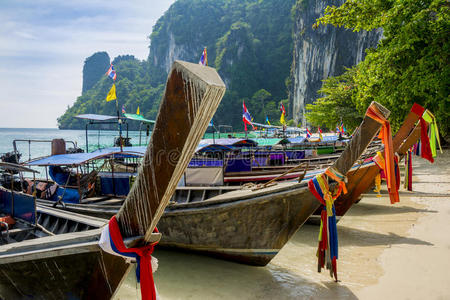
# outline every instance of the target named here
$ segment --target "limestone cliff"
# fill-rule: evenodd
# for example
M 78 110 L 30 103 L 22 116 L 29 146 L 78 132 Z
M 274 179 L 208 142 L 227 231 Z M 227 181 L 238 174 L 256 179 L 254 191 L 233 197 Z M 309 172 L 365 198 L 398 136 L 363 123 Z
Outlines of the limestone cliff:
M 322 84 L 322 80 L 328 77 L 342 74 L 345 67 L 350 67 L 356 64 L 364 58 L 365 50 L 369 47 L 375 47 L 382 35 L 381 30 L 370 32 L 362 31 L 358 33 L 328 25 L 313 29 L 312 26 L 317 18 L 323 15 L 325 8 L 329 5 L 339 6 L 345 1 L 341 0 L 335 1 L 329 0 L 299 0 L 293 9 L 294 13 L 294 32 L 293 30 L 294 49 L 293 60 L 291 68 L 290 104 L 291 114 L 296 122 L 305 122 L 303 117 L 305 105 L 312 102 L 320 96 L 317 92 Z

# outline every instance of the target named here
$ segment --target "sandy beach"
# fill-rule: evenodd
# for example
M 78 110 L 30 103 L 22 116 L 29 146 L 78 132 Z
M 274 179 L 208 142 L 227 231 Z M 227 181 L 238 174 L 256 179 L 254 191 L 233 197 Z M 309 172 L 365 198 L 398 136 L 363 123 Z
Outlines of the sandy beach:
M 327 273 L 317 273 L 315 252 L 317 245 L 318 226 L 304 225 L 267 267 L 252 267 L 224 261 L 189 253 L 159 250 L 154 253 L 160 262 L 158 270 L 155 274 L 155 281 L 162 299 L 220 299 L 232 297 L 236 299 L 436 299 L 450 299 L 450 278 L 447 274 L 450 267 L 450 170 L 450 151 L 446 150 L 444 154 L 439 154 L 434 165 L 420 158 L 414 157 L 413 192 L 404 191 L 403 186 L 400 191 L 401 202 L 392 206 L 385 191 L 381 198 L 373 194 L 368 194 L 344 216 L 338 224 L 339 246 L 338 274 L 339 282 L 334 282 Z M 130 275 L 118 294 L 117 299 L 135 298 L 137 294 L 134 273 Z

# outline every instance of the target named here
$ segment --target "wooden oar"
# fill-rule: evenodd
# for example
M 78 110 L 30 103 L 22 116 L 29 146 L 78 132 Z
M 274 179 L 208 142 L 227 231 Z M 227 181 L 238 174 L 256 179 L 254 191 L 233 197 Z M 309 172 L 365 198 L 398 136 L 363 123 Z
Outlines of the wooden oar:
M 150 142 L 139 168 L 137 177 L 123 205 L 116 216 L 123 237 L 145 236 L 146 241 L 150 241 L 150 236 L 175 190 L 177 185 L 218 106 L 225 92 L 225 85 L 215 69 L 196 64 L 179 61 L 175 61 L 169 74 L 164 95 L 159 111 Z

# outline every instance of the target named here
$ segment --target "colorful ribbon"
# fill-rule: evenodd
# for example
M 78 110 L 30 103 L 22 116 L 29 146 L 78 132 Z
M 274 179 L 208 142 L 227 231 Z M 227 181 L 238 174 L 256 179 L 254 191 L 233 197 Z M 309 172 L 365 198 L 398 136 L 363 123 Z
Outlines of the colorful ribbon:
M 441 153 L 443 153 L 440 142 L 439 133 L 437 124 L 435 116 L 430 112 L 431 111 L 426 110 L 422 117 L 426 122 L 430 124 L 429 137 L 430 142 L 430 146 L 433 159 L 437 154 L 437 150 L 436 141 L 438 145 Z
M 330 275 L 337 281 L 337 279 L 338 240 L 334 202 L 342 192 L 346 193 L 345 179 L 343 175 L 330 166 L 324 173 L 317 175 L 308 182 L 308 186 L 311 192 L 318 200 L 322 205 L 321 218 L 321 222 L 319 234 L 319 243 L 317 252 L 318 262 L 318 272 L 321 272 L 321 269 L 326 267 L 330 271 Z M 333 195 L 329 189 L 328 177 L 338 182 L 339 186 Z M 328 250 L 329 255 L 326 254 Z
M 144 300 L 156 300 L 156 291 L 152 273 L 151 257 L 154 247 L 157 243 L 150 244 L 139 248 L 127 248 L 124 244 L 123 240 L 116 217 L 113 215 L 108 224 L 110 241 L 110 245 L 113 251 L 118 255 L 136 259 L 137 264 L 136 273 L 137 282 L 140 282 L 141 292 L 141 298 Z M 155 230 L 157 232 L 156 227 Z
M 415 113 L 419 116 L 419 121 L 421 129 L 421 134 L 420 143 L 418 143 L 418 147 L 416 152 L 416 156 L 419 152 L 421 157 L 428 160 L 433 163 L 434 161 L 432 152 L 430 144 L 430 140 L 428 136 L 428 127 L 427 123 L 424 118 L 425 114 L 425 109 L 419 105 L 413 105 L 413 108 L 410 110 Z
M 389 121 L 373 106 L 369 106 L 367 111 L 367 115 L 377 122 L 383 125 L 378 136 L 382 141 L 384 145 L 384 153 L 385 165 L 383 169 L 385 173 L 388 189 L 391 201 L 391 203 L 399 202 L 398 187 L 396 184 L 395 174 L 394 155 L 393 147 L 391 130 Z

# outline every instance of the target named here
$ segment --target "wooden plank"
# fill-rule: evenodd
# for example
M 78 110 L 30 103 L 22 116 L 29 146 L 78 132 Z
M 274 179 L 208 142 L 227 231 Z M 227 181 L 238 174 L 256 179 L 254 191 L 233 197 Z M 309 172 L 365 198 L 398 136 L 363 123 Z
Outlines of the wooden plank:
M 122 235 L 128 237 L 145 235 L 147 241 L 151 233 L 162 215 L 172 196 L 175 191 L 176 187 L 225 92 L 225 85 L 215 69 L 187 62 L 175 61 L 168 77 L 166 88 L 152 135 L 151 141 L 141 163 L 136 180 L 117 216 Z

